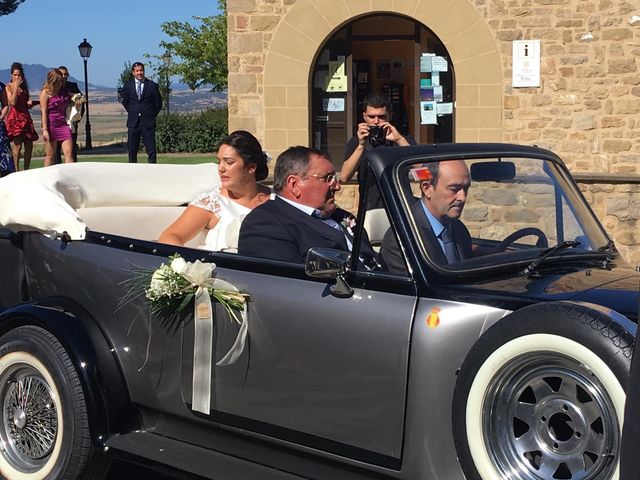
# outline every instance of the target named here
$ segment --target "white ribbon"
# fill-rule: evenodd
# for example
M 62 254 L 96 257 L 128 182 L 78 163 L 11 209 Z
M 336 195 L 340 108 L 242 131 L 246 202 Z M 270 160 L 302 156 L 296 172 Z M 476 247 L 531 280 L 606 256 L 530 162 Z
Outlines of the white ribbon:
M 211 277 L 216 266 L 212 263 L 203 263 L 199 261 L 188 263 L 181 258 L 175 258 L 171 264 L 171 268 L 185 278 L 193 285 L 198 287 L 195 294 L 194 309 L 194 346 L 192 388 L 192 410 L 210 415 L 210 409 L 212 390 L 212 372 L 214 315 L 211 300 L 208 289 L 218 289 L 239 292 L 235 286 L 223 280 L 215 279 Z M 240 313 L 242 320 L 238 322 L 235 311 L 229 310 L 230 314 L 240 325 L 238 334 L 234 343 L 230 349 L 216 365 L 225 366 L 233 364 L 240 356 L 244 349 L 248 332 L 247 311 L 246 301 Z

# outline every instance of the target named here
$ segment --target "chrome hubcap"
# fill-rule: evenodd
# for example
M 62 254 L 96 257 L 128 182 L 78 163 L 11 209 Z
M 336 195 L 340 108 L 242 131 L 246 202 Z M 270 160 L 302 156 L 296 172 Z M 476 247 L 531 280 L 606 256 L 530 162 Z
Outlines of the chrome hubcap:
M 0 390 L 2 397 L 3 413 L 0 437 L 5 458 L 18 470 L 25 472 L 35 471 L 45 463 L 55 444 L 58 428 L 56 405 L 50 388 L 37 371 L 27 366 L 15 366 L 4 373 L 0 380 Z
M 516 480 L 582 480 L 611 478 L 615 469 L 620 430 L 613 403 L 605 388 L 588 368 L 567 356 L 549 352 L 543 354 L 538 352 L 516 358 L 497 373 L 485 398 L 483 413 L 483 427 L 485 444 L 502 477 Z

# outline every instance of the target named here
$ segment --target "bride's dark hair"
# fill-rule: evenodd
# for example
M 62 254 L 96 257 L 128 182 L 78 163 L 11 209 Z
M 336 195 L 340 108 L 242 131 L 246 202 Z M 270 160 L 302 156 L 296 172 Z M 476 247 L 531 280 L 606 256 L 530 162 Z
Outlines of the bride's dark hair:
M 243 130 L 239 130 L 231 133 L 220 142 L 220 145 L 227 145 L 234 148 L 244 161 L 245 165 L 252 163 L 256 164 L 255 176 L 257 182 L 266 179 L 268 175 L 267 156 L 259 142 L 251 133 Z

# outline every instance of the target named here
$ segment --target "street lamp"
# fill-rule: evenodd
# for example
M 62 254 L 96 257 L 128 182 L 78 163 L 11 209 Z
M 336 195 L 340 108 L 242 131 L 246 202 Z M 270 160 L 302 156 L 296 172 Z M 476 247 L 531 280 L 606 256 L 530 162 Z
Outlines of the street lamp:
M 165 66 L 165 74 L 167 102 L 167 116 L 170 112 L 170 79 L 169 75 L 170 71 L 170 67 L 172 59 L 170 52 L 165 52 L 162 56 L 162 60 Z
M 89 108 L 88 87 L 87 64 L 87 59 L 91 56 L 92 47 L 85 38 L 82 43 L 78 45 L 78 49 L 80 54 L 84 61 L 84 71 L 85 93 L 86 105 L 85 103 L 86 115 L 86 121 L 85 128 L 86 136 L 85 149 L 92 149 L 91 136 L 91 128 L 89 116 Z

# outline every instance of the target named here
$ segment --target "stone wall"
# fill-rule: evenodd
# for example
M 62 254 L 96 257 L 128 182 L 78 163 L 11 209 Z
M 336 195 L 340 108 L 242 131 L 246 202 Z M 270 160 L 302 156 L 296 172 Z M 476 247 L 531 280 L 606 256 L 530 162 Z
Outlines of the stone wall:
M 228 0 L 229 62 L 229 112 L 231 128 L 244 128 L 255 133 L 268 146 L 308 143 L 308 111 L 304 108 L 290 108 L 291 105 L 307 105 L 308 93 L 305 87 L 270 88 L 265 95 L 265 64 L 274 34 L 281 27 L 298 41 L 322 43 L 307 19 L 289 15 L 286 24 L 281 19 L 298 3 L 335 6 L 336 15 L 344 10 L 375 11 L 413 11 L 415 17 L 433 18 L 426 26 L 442 24 L 442 18 L 451 18 L 458 22 L 470 15 L 450 15 L 446 12 L 475 10 L 490 31 L 499 54 L 502 79 L 502 91 L 484 87 L 459 86 L 457 100 L 458 114 L 463 109 L 480 111 L 489 99 L 488 93 L 501 95 L 501 128 L 497 140 L 523 144 L 535 144 L 553 150 L 562 157 L 576 177 L 588 172 L 596 178 L 580 185 L 584 194 L 627 260 L 640 264 L 640 234 L 637 230 L 640 201 L 640 187 L 635 183 L 640 177 L 640 0 L 311 0 Z M 511 62 L 512 40 L 539 39 L 542 47 L 541 88 L 511 88 Z M 487 44 L 475 26 L 461 27 L 442 41 L 453 49 L 457 45 Z M 276 124 L 278 117 L 267 125 L 265 111 L 279 106 L 287 118 L 295 117 L 296 129 Z M 345 186 L 339 195 L 344 205 L 358 203 L 352 186 Z M 300 65 L 300 59 L 280 56 L 278 73 L 286 76 L 288 65 Z M 459 120 L 455 130 L 457 140 L 473 140 Z M 611 175 L 629 177 L 629 184 L 608 181 Z M 266 128 L 273 129 L 266 140 Z M 481 62 L 485 68 L 498 68 Z M 452 55 L 454 69 L 458 60 Z M 478 140 L 488 139 L 479 134 Z

